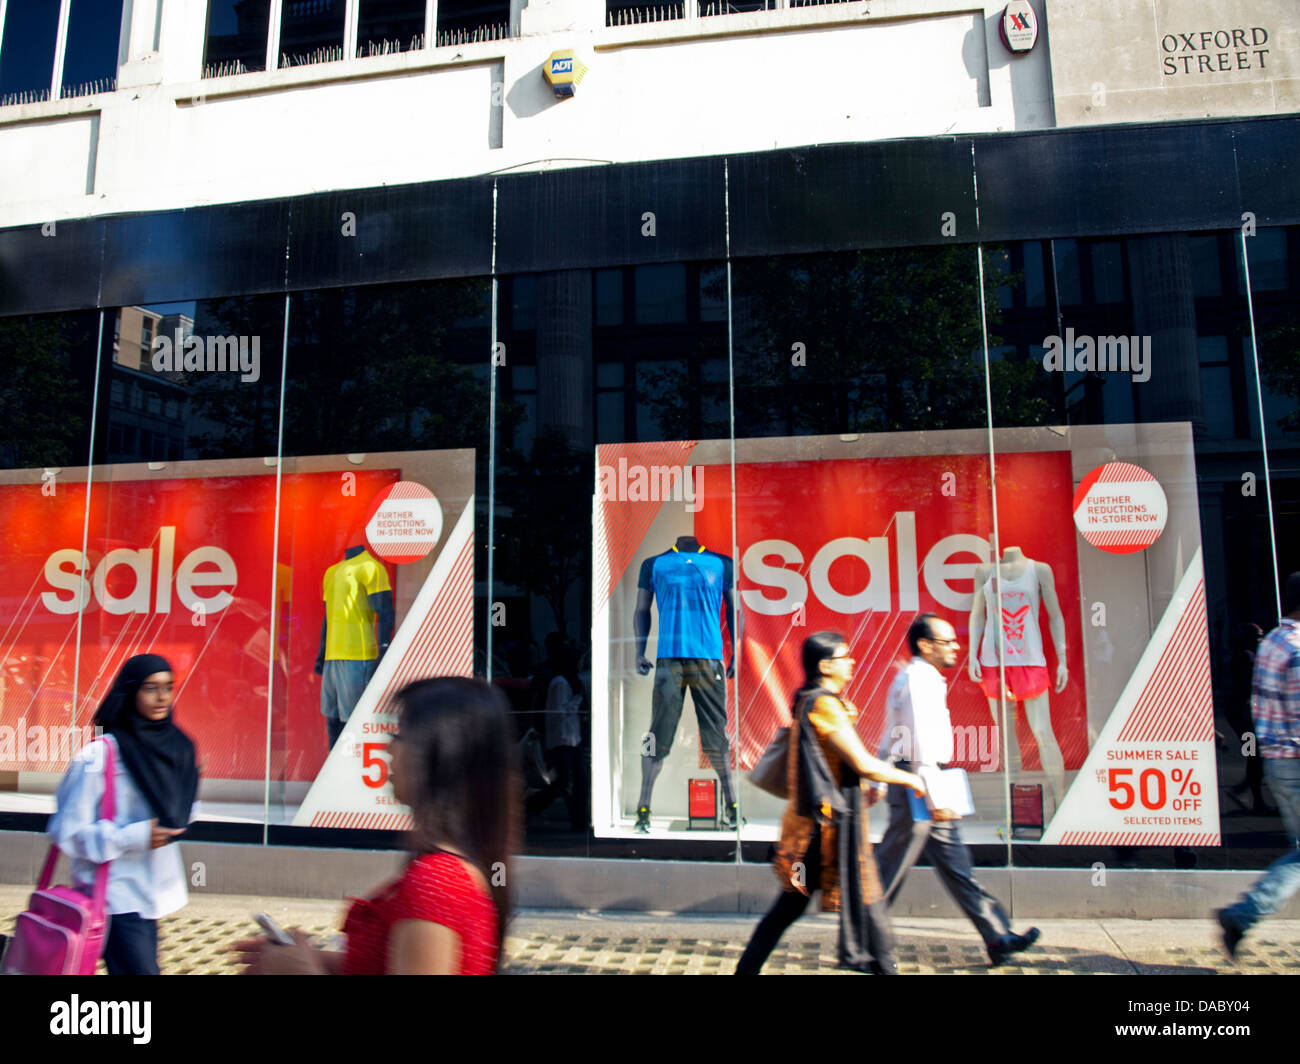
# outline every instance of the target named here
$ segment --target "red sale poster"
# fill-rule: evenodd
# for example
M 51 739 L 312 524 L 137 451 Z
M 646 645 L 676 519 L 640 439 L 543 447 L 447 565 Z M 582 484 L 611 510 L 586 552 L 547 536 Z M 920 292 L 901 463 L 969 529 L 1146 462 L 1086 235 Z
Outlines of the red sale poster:
M 751 768 L 776 729 L 788 721 L 791 694 L 803 680 L 799 656 L 803 637 L 822 629 L 843 632 L 858 663 L 849 698 L 861 708 L 860 733 L 872 750 L 880 736 L 887 691 L 895 673 L 909 659 L 905 632 L 916 615 L 931 611 L 952 623 L 962 644 L 958 665 L 947 677 L 958 764 L 972 772 L 1000 769 L 1001 747 L 989 701 L 969 677 L 969 628 L 976 564 L 988 561 L 992 527 L 988 459 L 980 454 L 738 464 L 735 469 L 735 518 L 740 562 L 736 579 L 746 621 L 738 695 L 739 767 Z M 1001 543 L 1051 567 L 1063 622 L 1071 684 L 1049 697 L 1052 728 L 1067 769 L 1078 769 L 1087 753 L 1076 543 L 1071 511 L 1073 488 L 1068 451 L 998 455 L 998 513 Z M 731 469 L 704 467 L 703 503 L 695 518 L 696 534 L 703 543 L 726 543 L 730 538 L 732 504 Z M 1016 723 L 1024 769 L 1040 768 L 1033 736 L 1019 711 Z M 1049 674 L 1055 676 L 1057 661 L 1046 615 L 1027 622 L 1040 625 Z

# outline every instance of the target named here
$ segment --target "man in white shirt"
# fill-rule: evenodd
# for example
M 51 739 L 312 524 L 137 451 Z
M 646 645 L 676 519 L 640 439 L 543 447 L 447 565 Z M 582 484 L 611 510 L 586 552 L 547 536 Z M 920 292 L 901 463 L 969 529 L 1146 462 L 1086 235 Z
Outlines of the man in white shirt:
M 891 903 L 900 891 L 906 874 L 924 852 L 936 869 L 946 889 L 980 933 L 993 966 L 999 965 L 1010 955 L 1028 948 L 1040 937 L 1037 927 L 1015 935 L 1003 906 L 975 880 L 969 854 L 958 833 L 956 813 L 948 809 L 934 810 L 931 820 L 914 821 L 905 787 L 889 786 L 890 823 L 876 852 L 885 897 Z M 915 772 L 944 766 L 953 756 L 952 728 L 946 703 L 947 683 L 942 673 L 955 667 L 960 646 L 952 625 L 933 614 L 922 614 L 910 626 L 907 637 L 913 660 L 895 677 L 888 694 L 885 724 L 878 755 L 882 760 L 895 759 L 903 770 Z M 873 804 L 882 792 L 879 788 L 870 794 Z

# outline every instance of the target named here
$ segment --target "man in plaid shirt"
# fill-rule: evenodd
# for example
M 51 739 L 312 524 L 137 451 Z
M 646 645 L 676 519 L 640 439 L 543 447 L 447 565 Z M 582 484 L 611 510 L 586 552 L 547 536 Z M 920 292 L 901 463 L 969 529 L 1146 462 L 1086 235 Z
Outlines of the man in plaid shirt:
M 1283 592 L 1283 617 L 1278 626 L 1261 641 L 1256 655 L 1252 687 L 1252 707 L 1258 751 L 1264 760 L 1264 773 L 1292 842 L 1292 848 L 1274 863 L 1239 901 L 1215 914 L 1222 930 L 1224 947 L 1232 958 L 1244 934 L 1260 919 L 1276 911 L 1300 886 L 1300 789 L 1300 571 L 1288 576 Z

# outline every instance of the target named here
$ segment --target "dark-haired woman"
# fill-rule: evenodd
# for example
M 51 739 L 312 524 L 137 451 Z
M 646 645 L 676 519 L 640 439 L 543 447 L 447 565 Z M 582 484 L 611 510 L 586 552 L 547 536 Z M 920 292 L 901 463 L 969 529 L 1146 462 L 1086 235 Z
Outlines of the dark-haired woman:
M 738 964 L 735 974 L 757 974 L 786 929 L 804 912 L 814 890 L 821 889 L 823 911 L 839 911 L 838 959 L 841 967 L 877 974 L 896 974 L 892 937 L 870 838 L 862 788 L 865 779 L 899 784 L 924 793 L 924 782 L 914 774 L 896 769 L 868 753 L 855 730 L 859 710 L 842 695 L 852 679 L 855 662 L 841 634 L 825 631 L 808 637 L 803 646 L 804 682 L 793 698 L 788 765 L 788 801 L 773 864 L 784 891 L 757 927 Z
M 505 696 L 496 688 L 479 680 L 445 677 L 414 682 L 397 693 L 398 731 L 390 738 L 391 778 L 396 798 L 411 809 L 410 858 L 401 877 L 353 904 L 345 918 L 346 952 L 317 950 L 300 934 L 293 946 L 274 944 L 261 937 L 234 944 L 251 974 L 492 974 L 499 968 L 509 907 L 509 854 L 513 848 L 518 776 Z
M 159 974 L 157 955 L 157 919 L 183 908 L 189 898 L 179 847 L 168 845 L 185 832 L 192 818 L 199 777 L 193 741 L 173 721 L 174 676 L 168 660 L 156 655 L 138 655 L 125 662 L 92 722 L 103 729 L 103 736 L 82 748 L 72 762 L 56 794 L 57 810 L 48 825 L 48 834 L 64 853 L 72 857 L 74 882 L 89 893 L 97 864 L 110 860 L 106 900 L 110 921 L 103 959 L 109 974 Z M 100 817 L 100 805 L 105 789 L 106 748 L 113 747 L 115 814 L 111 820 Z

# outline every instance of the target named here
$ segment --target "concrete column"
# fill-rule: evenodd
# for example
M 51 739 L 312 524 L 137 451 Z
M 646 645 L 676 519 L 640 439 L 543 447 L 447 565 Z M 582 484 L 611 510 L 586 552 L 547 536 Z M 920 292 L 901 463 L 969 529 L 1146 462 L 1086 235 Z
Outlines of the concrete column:
M 586 269 L 551 272 L 539 275 L 537 281 L 536 337 L 538 434 L 551 429 L 563 433 L 576 451 L 587 452 L 593 445 L 592 391 L 592 273 Z
M 1200 382 L 1196 325 L 1189 254 L 1183 234 L 1132 237 L 1128 242 L 1132 280 L 1135 330 L 1139 337 L 1151 336 L 1151 377 L 1138 388 L 1138 408 L 1142 419 L 1161 421 L 1191 421 L 1195 433 L 1203 432 L 1206 428 Z

